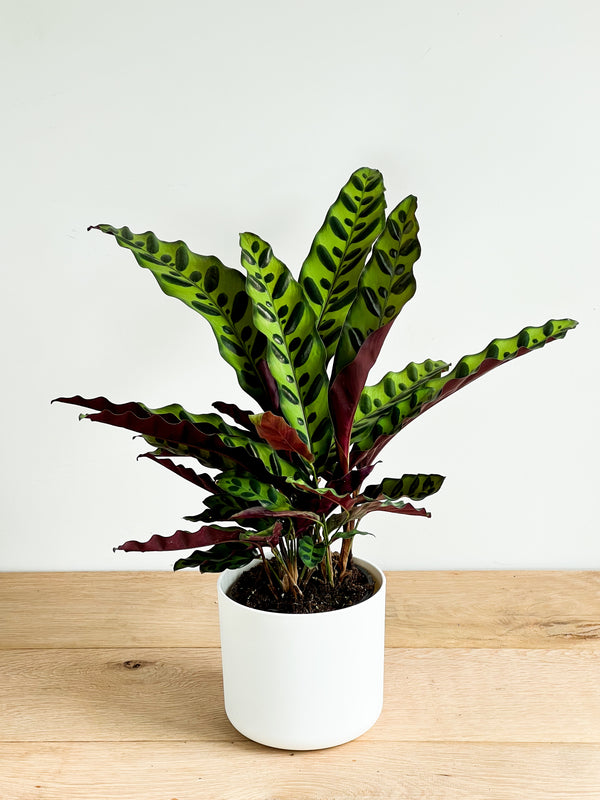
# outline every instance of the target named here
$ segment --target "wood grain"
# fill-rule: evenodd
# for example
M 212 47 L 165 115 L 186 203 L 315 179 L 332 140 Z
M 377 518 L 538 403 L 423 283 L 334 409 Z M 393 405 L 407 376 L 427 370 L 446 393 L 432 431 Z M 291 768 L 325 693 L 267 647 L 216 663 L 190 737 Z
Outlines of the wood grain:
M 229 725 L 223 710 L 219 649 L 152 649 L 130 648 L 126 649 L 41 650 L 6 651 L 0 655 L 0 706 L 5 710 L 0 741 L 137 741 L 231 740 L 243 738 Z M 386 654 L 386 701 L 381 719 L 364 738 L 404 741 L 600 742 L 600 651 L 445 649 L 387 649 Z
M 214 575 L 155 573 L 0 573 L 0 800 L 323 800 L 600 800 L 600 573 L 585 572 L 430 572 L 389 574 L 385 698 L 384 712 L 376 725 L 359 740 L 331 750 L 297 753 L 272 750 L 247 741 L 232 728 L 223 712 Z
M 219 647 L 219 641 L 215 586 L 216 576 L 188 572 L 50 573 L 0 573 L 0 648 L 105 647 Z M 600 641 L 600 573 L 575 571 L 557 572 L 397 572 L 388 574 L 386 642 L 388 647 L 452 647 L 566 648 L 596 647 Z
M 9 800 L 483 800 L 600 800 L 600 745 L 539 744 L 379 743 L 360 740 L 331 750 L 293 753 L 266 749 L 247 741 L 207 743 L 132 743 L 10 744 L 0 750 L 0 796 Z

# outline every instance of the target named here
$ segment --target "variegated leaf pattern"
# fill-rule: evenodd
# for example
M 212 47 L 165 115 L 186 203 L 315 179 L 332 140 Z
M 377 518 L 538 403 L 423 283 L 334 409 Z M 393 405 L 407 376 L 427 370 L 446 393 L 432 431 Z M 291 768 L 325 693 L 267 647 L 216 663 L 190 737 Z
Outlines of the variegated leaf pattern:
M 395 425 L 412 412 L 411 404 L 418 396 L 415 391 L 450 367 L 445 361 L 428 359 L 421 363 L 410 362 L 401 372 L 388 372 L 377 384 L 365 387 L 362 391 L 352 427 L 352 442 L 359 445 L 363 438 L 370 435 L 382 416 L 388 412 Z
M 371 428 L 364 430 L 356 444 L 358 450 L 368 452 L 366 459 L 358 454 L 354 460 L 356 464 L 371 463 L 386 443 L 407 424 L 425 411 L 442 400 L 498 366 L 542 347 L 547 343 L 564 337 L 569 330 L 575 328 L 578 323 L 572 319 L 548 320 L 543 326 L 528 326 L 513 337 L 494 339 L 479 353 L 462 357 L 451 371 L 446 375 L 433 377 L 421 384 L 413 396 L 399 401 L 400 412 L 391 405 L 381 408 L 378 417 L 371 416 Z
M 419 501 L 439 491 L 445 479 L 443 475 L 435 474 L 404 474 L 400 479 L 385 478 L 378 484 L 373 484 L 365 488 L 363 492 L 364 497 L 374 499 L 383 497 L 390 500 L 397 500 L 404 497 Z
M 326 544 L 322 542 L 315 542 L 309 534 L 301 538 L 298 543 L 298 554 L 303 564 L 309 569 L 313 569 L 324 560 L 326 552 Z
M 215 545 L 207 550 L 197 550 L 189 557 L 177 560 L 174 565 L 174 570 L 179 570 L 185 568 L 198 568 L 201 573 L 218 573 L 228 569 L 236 569 L 245 566 L 258 557 L 259 552 L 253 543 L 243 542 L 229 542 Z
M 245 233 L 240 236 L 242 251 L 242 261 L 248 271 L 247 290 L 253 304 L 255 325 L 268 338 L 267 362 L 278 388 L 282 414 L 317 459 L 327 456 L 331 439 L 331 427 L 327 397 L 328 381 L 325 369 L 325 348 L 317 333 L 315 316 L 299 283 L 295 281 L 286 266 L 274 256 L 270 246 L 255 234 Z
M 289 509 L 290 505 L 287 497 L 272 485 L 259 481 L 255 476 L 241 474 L 236 471 L 224 473 L 216 479 L 217 486 L 222 490 L 249 503 L 254 504 L 258 503 L 266 508 Z
M 119 245 L 130 250 L 140 266 L 151 271 L 163 292 L 180 300 L 207 319 L 213 330 L 223 359 L 235 369 L 240 386 L 265 409 L 271 409 L 270 398 L 258 365 L 265 356 L 266 340 L 254 325 L 251 305 L 245 287 L 245 277 L 240 271 L 226 266 L 216 257 L 199 255 L 191 251 L 182 240 L 167 242 L 158 239 L 152 231 L 134 235 L 128 227 L 117 228 L 103 224 L 93 227 L 114 236 Z
M 359 278 L 372 245 L 383 229 L 385 222 L 385 203 L 383 177 L 379 171 L 362 167 L 354 172 L 327 213 L 324 223 L 313 240 L 310 251 L 301 269 L 299 281 L 316 315 L 318 331 L 326 347 L 328 360 L 333 356 L 348 309 L 354 299 Z
M 419 228 L 416 218 L 417 199 L 411 195 L 404 199 L 389 215 L 383 232 L 373 247 L 373 252 L 360 277 L 357 295 L 350 308 L 343 327 L 335 358 L 333 375 L 337 375 L 346 366 L 354 360 L 368 336 L 383 327 L 396 317 L 406 303 L 414 294 L 417 286 L 412 269 L 420 254 L 420 246 L 417 236 Z

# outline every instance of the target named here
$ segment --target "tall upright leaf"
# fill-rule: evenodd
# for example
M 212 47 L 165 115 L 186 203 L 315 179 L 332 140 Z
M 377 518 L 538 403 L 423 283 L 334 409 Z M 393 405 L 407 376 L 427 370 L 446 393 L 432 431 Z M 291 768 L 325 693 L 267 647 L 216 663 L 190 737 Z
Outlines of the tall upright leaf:
M 302 266 L 299 278 L 301 284 L 317 318 L 317 329 L 327 349 L 327 360 L 333 356 L 349 306 L 355 298 L 358 281 L 371 246 L 384 227 L 385 219 L 385 203 L 383 177 L 379 171 L 368 168 L 362 168 L 355 171 L 341 190 L 337 199 L 328 211 L 324 222 L 314 238 L 308 255 Z
M 317 332 L 315 315 L 299 283 L 295 281 L 287 267 L 274 256 L 269 245 L 253 233 L 243 233 L 240 237 L 243 263 L 248 271 L 247 290 L 253 304 L 255 326 L 268 338 L 267 362 L 278 389 L 282 414 L 317 459 L 327 456 L 331 438 L 331 427 L 327 396 L 328 380 L 325 368 L 325 348 Z
M 265 409 L 272 409 L 268 389 L 259 368 L 260 360 L 265 358 L 266 342 L 264 336 L 257 330 L 253 322 L 251 305 L 245 287 L 245 278 L 240 271 L 226 266 L 216 257 L 199 255 L 192 252 L 183 241 L 168 242 L 159 240 L 152 231 L 139 234 L 132 233 L 128 227 L 118 228 L 104 224 L 92 227 L 114 236 L 119 245 L 131 251 L 140 266 L 151 271 L 163 292 L 180 300 L 207 319 L 213 330 L 223 359 L 235 369 L 241 388 L 249 394 Z
M 417 202 L 415 196 L 408 196 L 390 213 L 383 232 L 374 246 L 372 254 L 361 275 L 357 295 L 351 306 L 345 321 L 335 355 L 330 392 L 330 401 L 335 427 L 335 432 L 342 469 L 347 472 L 352 422 L 367 376 L 378 355 L 392 323 L 403 307 L 414 294 L 416 288 L 413 267 L 420 254 L 420 246 L 417 236 L 419 228 L 416 218 Z

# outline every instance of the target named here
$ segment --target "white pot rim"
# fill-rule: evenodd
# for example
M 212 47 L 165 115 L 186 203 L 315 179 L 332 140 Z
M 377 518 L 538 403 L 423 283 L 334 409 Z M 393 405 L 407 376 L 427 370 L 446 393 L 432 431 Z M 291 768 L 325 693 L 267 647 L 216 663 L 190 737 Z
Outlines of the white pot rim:
M 220 602 L 231 603 L 243 609 L 253 616 L 261 615 L 282 617 L 297 620 L 304 620 L 316 617 L 330 617 L 350 614 L 358 607 L 366 605 L 376 597 L 381 590 L 385 589 L 386 581 L 383 570 L 371 562 L 361 558 L 353 556 L 353 563 L 369 572 L 375 583 L 373 594 L 367 599 L 344 608 L 306 613 L 290 613 L 252 608 L 230 598 L 227 591 L 241 573 L 249 570 L 261 563 L 261 559 L 256 559 L 244 567 L 225 571 L 220 574 L 217 584 L 217 590 Z M 306 622 L 297 622 L 298 625 L 307 624 Z

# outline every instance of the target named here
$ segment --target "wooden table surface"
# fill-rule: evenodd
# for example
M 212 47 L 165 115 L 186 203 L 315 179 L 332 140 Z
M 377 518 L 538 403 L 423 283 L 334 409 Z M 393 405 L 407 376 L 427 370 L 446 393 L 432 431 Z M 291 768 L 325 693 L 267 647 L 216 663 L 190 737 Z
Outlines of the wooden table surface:
M 0 573 L 0 799 L 7 800 L 370 800 L 600 800 L 600 572 L 388 572 L 385 708 L 376 726 L 357 741 L 329 750 L 305 752 L 278 751 L 249 742 L 231 727 L 223 711 L 215 584 L 215 577 L 189 572 L 49 573 Z M 268 698 L 267 675 L 262 690 Z

